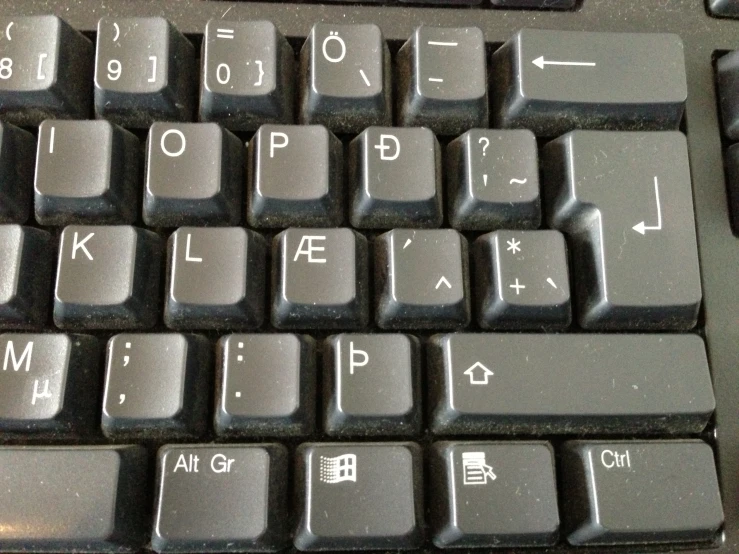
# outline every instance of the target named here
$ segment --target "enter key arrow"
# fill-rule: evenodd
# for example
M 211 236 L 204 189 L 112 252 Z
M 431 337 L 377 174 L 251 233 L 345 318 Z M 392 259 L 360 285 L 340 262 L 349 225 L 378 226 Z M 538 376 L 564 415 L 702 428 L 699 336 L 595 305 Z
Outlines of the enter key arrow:
M 647 226 L 643 220 L 631 228 L 644 236 L 647 231 L 654 231 L 662 229 L 662 221 L 661 206 L 659 192 L 659 185 L 657 175 L 654 178 L 654 191 L 656 199 L 657 221 L 657 225 Z

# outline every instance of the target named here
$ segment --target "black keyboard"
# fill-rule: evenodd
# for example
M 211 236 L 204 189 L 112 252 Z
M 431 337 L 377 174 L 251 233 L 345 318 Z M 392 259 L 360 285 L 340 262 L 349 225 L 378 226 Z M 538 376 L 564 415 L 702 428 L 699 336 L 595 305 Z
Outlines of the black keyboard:
M 739 552 L 739 18 L 737 0 L 456 0 L 277 3 L 139 0 L 0 0 L 0 552 L 229 552 L 362 551 L 560 553 Z

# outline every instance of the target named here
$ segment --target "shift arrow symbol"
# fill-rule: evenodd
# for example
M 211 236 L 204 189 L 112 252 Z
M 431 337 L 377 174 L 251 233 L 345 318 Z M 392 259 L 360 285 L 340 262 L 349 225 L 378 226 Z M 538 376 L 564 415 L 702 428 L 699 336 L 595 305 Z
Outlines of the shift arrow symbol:
M 544 69 L 546 65 L 567 66 L 595 67 L 597 63 L 593 62 L 587 62 L 565 61 L 549 61 L 545 60 L 544 56 L 540 56 L 532 61 L 532 63 L 541 69 Z

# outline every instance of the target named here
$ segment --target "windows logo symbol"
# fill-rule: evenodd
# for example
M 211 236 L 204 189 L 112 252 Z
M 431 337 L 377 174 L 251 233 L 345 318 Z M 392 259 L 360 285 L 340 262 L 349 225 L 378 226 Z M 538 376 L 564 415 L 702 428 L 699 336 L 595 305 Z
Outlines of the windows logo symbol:
M 329 484 L 334 484 L 349 481 L 356 482 L 356 454 L 345 454 L 335 457 L 320 457 L 319 472 L 320 481 Z

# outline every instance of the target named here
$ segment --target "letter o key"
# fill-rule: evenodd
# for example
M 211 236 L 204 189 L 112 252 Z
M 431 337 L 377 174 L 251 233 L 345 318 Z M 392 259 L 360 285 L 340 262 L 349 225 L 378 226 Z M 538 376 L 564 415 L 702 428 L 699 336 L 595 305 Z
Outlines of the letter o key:
M 163 133 L 161 137 L 160 144 L 161 149 L 164 154 L 170 157 L 177 157 L 181 156 L 184 152 L 186 148 L 186 138 L 184 134 L 180 130 L 176 129 L 169 129 Z M 171 134 L 175 135 L 180 138 L 181 144 L 180 149 L 176 151 L 170 150 L 166 147 L 165 140 Z

